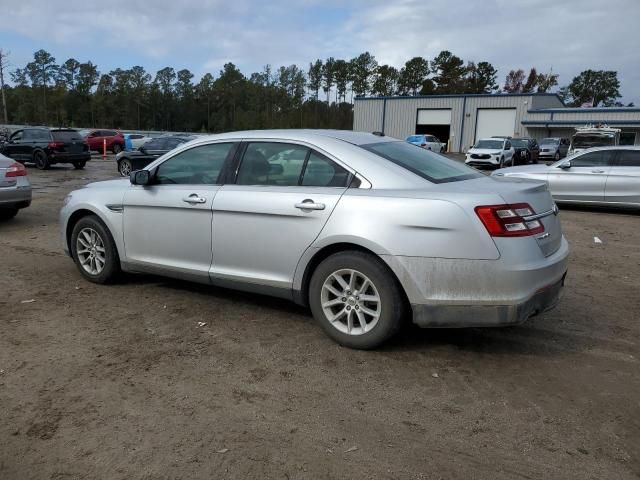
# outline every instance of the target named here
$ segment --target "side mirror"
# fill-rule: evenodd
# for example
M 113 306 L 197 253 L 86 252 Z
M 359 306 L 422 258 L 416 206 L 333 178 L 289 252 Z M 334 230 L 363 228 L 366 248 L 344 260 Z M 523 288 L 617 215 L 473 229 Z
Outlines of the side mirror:
M 571 162 L 569 161 L 567 161 L 563 163 L 558 166 L 562 169 L 570 169 L 571 167 Z
M 130 173 L 130 180 L 131 184 L 136 185 L 140 185 L 145 186 L 151 184 L 151 176 L 149 170 L 138 170 Z

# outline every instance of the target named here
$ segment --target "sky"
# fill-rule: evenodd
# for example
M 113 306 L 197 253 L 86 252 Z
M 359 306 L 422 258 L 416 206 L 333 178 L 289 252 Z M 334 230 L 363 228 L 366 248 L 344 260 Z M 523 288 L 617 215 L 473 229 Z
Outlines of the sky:
M 379 62 L 401 67 L 406 60 L 419 55 L 431 60 L 442 50 L 449 50 L 466 61 L 489 61 L 499 70 L 498 81 L 502 87 L 508 70 L 535 66 L 540 71 L 558 73 L 561 87 L 586 68 L 616 70 L 621 83 L 622 101 L 640 104 L 640 0 L 268 0 L 114 0 L 98 2 L 86 0 L 0 0 L 0 48 L 10 51 L 10 69 L 24 66 L 38 48 L 48 50 L 60 64 L 71 57 L 81 61 L 92 60 L 102 72 L 139 65 L 152 73 L 168 65 L 176 69 L 188 68 L 198 78 L 208 71 L 216 75 L 225 63 L 234 62 L 246 76 L 270 63 L 274 68 L 295 63 L 306 70 L 310 61 L 331 57 L 349 59 L 365 51 L 372 53 Z

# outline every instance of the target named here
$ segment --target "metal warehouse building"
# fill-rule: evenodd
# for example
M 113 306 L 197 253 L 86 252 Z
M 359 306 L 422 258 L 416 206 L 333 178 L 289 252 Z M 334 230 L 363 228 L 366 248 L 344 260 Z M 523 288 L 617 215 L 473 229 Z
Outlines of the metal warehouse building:
M 449 150 L 453 152 L 464 152 L 480 138 L 502 135 L 519 137 L 528 136 L 540 139 L 546 137 L 571 137 L 576 127 L 592 124 L 604 123 L 622 130 L 621 143 L 631 145 L 640 143 L 640 108 L 567 108 L 556 94 L 538 93 L 523 94 L 481 94 L 398 97 L 363 97 L 355 99 L 354 114 L 354 131 L 378 131 L 390 136 L 402 139 L 412 134 L 421 133 L 434 135 L 444 142 L 449 142 Z

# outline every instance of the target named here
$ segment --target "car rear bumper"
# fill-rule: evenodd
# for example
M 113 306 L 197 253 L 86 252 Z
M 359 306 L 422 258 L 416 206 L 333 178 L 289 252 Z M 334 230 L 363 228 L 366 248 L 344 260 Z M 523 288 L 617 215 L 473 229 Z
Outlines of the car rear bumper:
M 541 257 L 539 252 L 522 253 L 520 258 L 507 260 L 507 254 L 496 260 L 479 260 L 389 256 L 381 256 L 397 276 L 406 293 L 413 310 L 413 322 L 423 327 L 464 327 L 508 325 L 521 323 L 531 316 L 551 308 L 556 302 L 567 271 L 569 250 L 567 240 L 562 237 L 558 250 L 546 257 Z
M 24 177 L 19 177 L 18 183 L 16 186 L 10 187 L 0 188 L 0 208 L 26 208 L 31 204 L 32 198 L 32 190 L 28 181 L 23 179 Z
M 528 299 L 521 303 L 512 305 L 436 305 L 412 304 L 413 320 L 418 326 L 426 328 L 450 328 L 503 326 L 516 325 L 522 323 L 531 317 L 552 309 L 556 306 L 560 298 L 566 275 L 566 271 L 560 280 L 540 290 Z
M 49 155 L 49 161 L 51 164 L 58 163 L 70 163 L 82 161 L 87 161 L 91 160 L 91 155 L 89 151 L 78 153 L 70 154 L 72 153 L 53 153 Z

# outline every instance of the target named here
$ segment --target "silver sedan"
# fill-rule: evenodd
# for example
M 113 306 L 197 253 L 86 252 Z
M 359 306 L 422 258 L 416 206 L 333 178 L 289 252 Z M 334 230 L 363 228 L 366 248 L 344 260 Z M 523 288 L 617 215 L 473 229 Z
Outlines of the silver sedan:
M 446 157 L 392 138 L 365 133 L 338 131 L 285 130 L 238 132 L 200 138 L 177 148 L 125 179 L 94 183 L 67 196 L 60 214 L 64 248 L 87 280 L 99 283 L 114 282 L 122 271 L 153 273 L 285 298 L 309 307 L 324 331 L 338 343 L 354 348 L 374 348 L 392 336 L 408 318 L 422 327 L 455 327 L 512 325 L 555 306 L 567 269 L 568 245 L 562 234 L 556 207 L 543 181 L 492 179 Z
M 7 220 L 13 218 L 17 214 L 20 209 L 28 207 L 31 203 L 32 199 L 32 192 L 31 185 L 27 177 L 27 171 L 23 165 L 1 154 L 0 155 L 0 220 Z
M 500 177 L 515 177 L 546 181 L 555 200 L 560 203 L 587 204 L 605 206 L 632 208 L 640 208 L 640 147 L 629 146 L 619 147 L 597 147 L 586 150 L 550 165 L 535 165 L 521 166 L 496 170 L 492 175 Z

